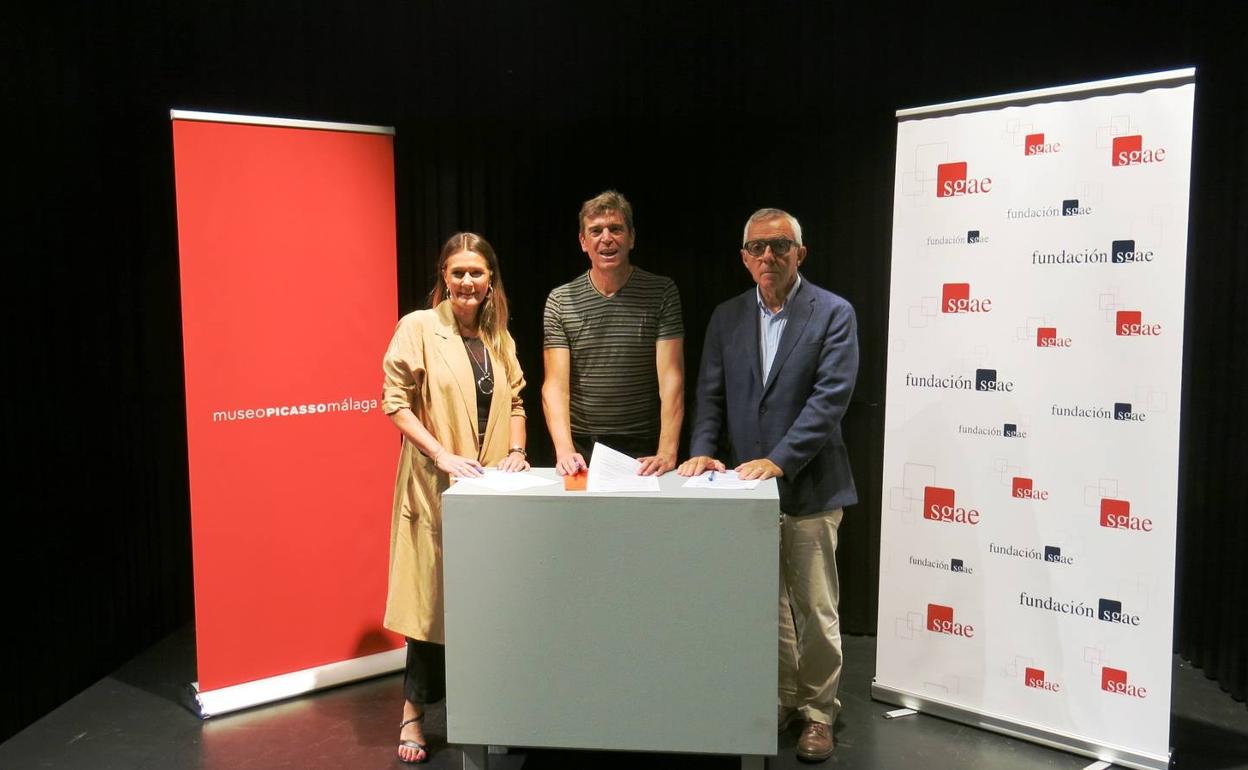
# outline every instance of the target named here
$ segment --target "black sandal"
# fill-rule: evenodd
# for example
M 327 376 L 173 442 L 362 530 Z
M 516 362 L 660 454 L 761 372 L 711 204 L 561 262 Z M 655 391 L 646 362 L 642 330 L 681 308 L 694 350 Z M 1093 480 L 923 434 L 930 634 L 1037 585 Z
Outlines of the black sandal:
M 421 764 L 429 762 L 430 754 L 427 745 L 411 740 L 400 740 L 399 749 L 407 748 L 414 749 L 418 752 L 424 752 L 424 758 L 410 760 L 404 759 L 402 755 L 398 755 L 398 760 L 406 764 Z M 419 716 L 404 720 L 400 724 L 400 731 L 409 724 L 422 722 L 424 718 L 424 712 Z

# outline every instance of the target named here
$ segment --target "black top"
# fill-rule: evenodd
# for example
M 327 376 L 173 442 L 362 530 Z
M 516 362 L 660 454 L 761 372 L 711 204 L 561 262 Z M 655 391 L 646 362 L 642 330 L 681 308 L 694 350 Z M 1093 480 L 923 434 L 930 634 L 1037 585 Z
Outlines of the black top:
M 472 364 L 474 379 L 476 383 L 477 429 L 479 439 L 483 439 L 488 421 L 493 389 L 493 368 L 487 351 L 480 338 L 463 337 L 465 347 Z

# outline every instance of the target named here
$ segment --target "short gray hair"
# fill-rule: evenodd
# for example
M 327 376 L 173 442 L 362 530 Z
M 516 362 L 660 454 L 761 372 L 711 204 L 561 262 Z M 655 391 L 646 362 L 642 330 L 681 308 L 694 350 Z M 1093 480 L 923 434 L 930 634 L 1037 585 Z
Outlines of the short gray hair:
M 742 246 L 748 239 L 749 227 L 756 222 L 767 221 L 780 218 L 784 218 L 789 222 L 794 234 L 795 243 L 799 246 L 803 246 L 801 225 L 795 217 L 785 211 L 775 208 L 762 208 L 753 213 L 746 222 L 743 232 Z

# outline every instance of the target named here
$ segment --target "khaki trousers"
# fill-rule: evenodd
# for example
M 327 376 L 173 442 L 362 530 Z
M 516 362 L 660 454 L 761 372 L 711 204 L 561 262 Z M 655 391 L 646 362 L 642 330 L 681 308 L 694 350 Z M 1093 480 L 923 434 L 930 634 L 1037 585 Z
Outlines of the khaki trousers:
M 804 720 L 833 725 L 841 704 L 837 697 L 842 666 L 842 652 L 838 610 L 839 584 L 835 556 L 838 528 L 843 515 L 843 508 L 804 516 L 781 515 L 779 617 L 779 705 L 796 708 Z

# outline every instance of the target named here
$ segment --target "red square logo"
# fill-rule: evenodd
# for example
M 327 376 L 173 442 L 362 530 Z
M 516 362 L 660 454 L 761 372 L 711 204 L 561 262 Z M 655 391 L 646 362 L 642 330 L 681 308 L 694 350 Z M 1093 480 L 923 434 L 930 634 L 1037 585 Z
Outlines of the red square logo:
M 1055 340 L 1057 336 L 1057 332 L 1056 327 L 1039 327 L 1037 330 L 1037 346 L 1044 346 L 1044 340 Z
M 1042 687 L 1045 681 L 1045 672 L 1040 669 L 1028 667 L 1025 670 L 1025 684 L 1029 687 Z
M 1113 691 L 1110 684 L 1127 685 L 1127 671 L 1104 666 L 1102 670 L 1102 685 L 1102 690 Z
M 1036 149 L 1044 144 L 1045 136 L 1043 132 L 1025 135 L 1025 155 L 1031 155 L 1036 153 Z
M 1013 477 L 1012 494 L 1015 497 L 1025 497 L 1023 491 L 1030 492 L 1033 490 L 1033 479 L 1022 477 Z
M 961 301 L 964 307 L 969 303 L 970 297 L 970 283 L 945 283 L 942 288 L 942 312 L 947 313 L 958 312 L 952 308 L 956 308 L 958 301 Z
M 924 492 L 924 503 L 923 516 L 927 519 L 939 519 L 939 515 L 933 509 L 938 509 L 943 507 L 954 508 L 955 504 L 955 493 L 954 489 L 926 486 Z
M 964 161 L 938 164 L 937 171 L 937 197 L 950 197 L 954 194 L 951 189 L 959 187 L 955 185 L 946 186 L 947 182 L 965 182 L 967 177 L 967 162 Z
M 1118 518 L 1127 518 L 1130 514 L 1130 505 L 1129 501 L 1109 498 L 1102 498 L 1100 508 L 1100 525 L 1104 527 L 1117 528 L 1111 521 L 1111 517 Z
M 1134 310 L 1117 311 L 1116 318 L 1116 336 L 1131 336 L 1128 326 L 1132 325 L 1138 327 L 1142 325 L 1142 311 Z
M 932 631 L 938 631 L 938 623 L 943 621 L 947 628 L 952 626 L 953 620 L 953 611 L 952 607 L 934 604 L 928 604 L 927 615 L 927 630 Z
M 1133 152 L 1139 154 L 1142 150 L 1142 134 L 1114 137 L 1112 144 L 1112 154 L 1111 165 L 1115 166 L 1130 165 L 1129 158 L 1123 157 L 1125 153 L 1128 155 Z

